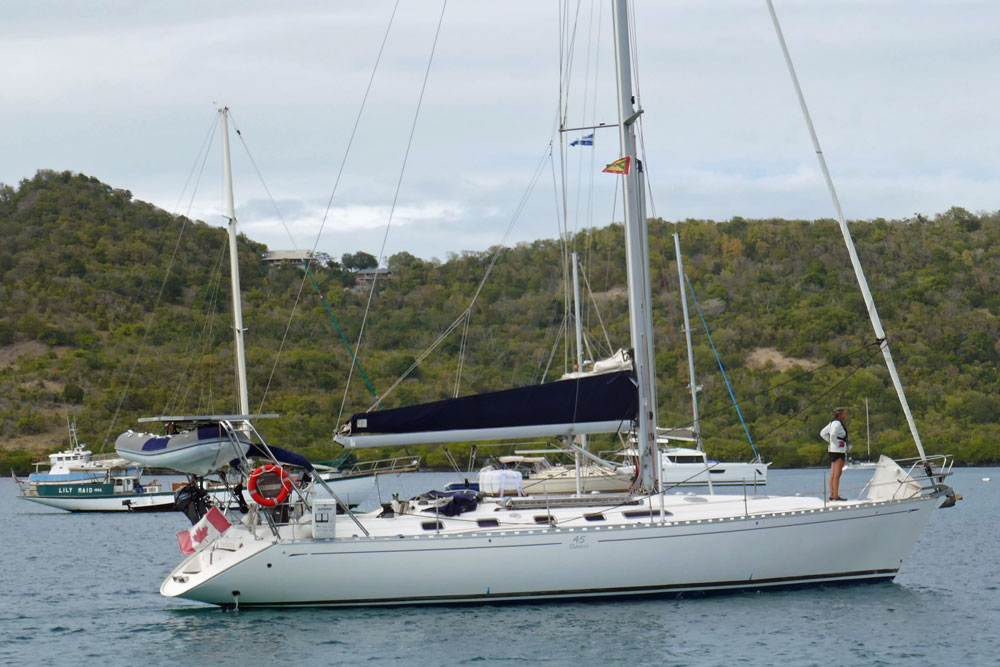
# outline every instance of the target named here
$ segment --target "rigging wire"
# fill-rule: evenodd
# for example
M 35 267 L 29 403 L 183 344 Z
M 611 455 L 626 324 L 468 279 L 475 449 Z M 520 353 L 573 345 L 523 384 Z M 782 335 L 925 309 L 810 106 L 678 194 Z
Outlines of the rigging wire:
M 443 1 L 439 17 L 419 96 L 413 118 L 395 190 L 378 257 L 383 255 L 387 242 L 399 196 L 423 101 L 440 34 L 447 5 L 447 0 Z M 376 273 L 373 277 L 355 348 L 356 352 L 360 350 L 376 288 L 378 274 Z M 342 418 L 346 404 L 347 394 L 353 374 L 354 366 L 352 365 L 348 374 L 342 401 L 337 419 L 338 424 Z
M 190 214 L 207 162 L 211 146 L 218 124 L 218 115 L 213 113 L 213 120 L 198 152 L 174 209 L 178 209 L 190 183 L 197 169 L 197 178 L 191 191 L 187 209 L 186 216 L 190 219 Z M 169 414 L 171 410 L 168 406 L 172 404 L 180 406 L 186 398 L 187 394 L 192 384 L 182 380 L 189 376 L 191 366 L 194 362 L 193 356 L 185 353 L 188 363 L 184 370 L 177 375 L 181 379 L 176 383 L 172 398 L 168 398 L 163 410 L 163 414 Z M 209 276 L 213 276 L 216 283 L 221 279 L 220 270 L 221 262 L 225 255 L 226 246 L 223 242 L 220 246 L 220 253 Z M 192 340 L 201 340 L 203 348 L 205 344 L 204 330 L 201 336 L 192 336 Z M 177 392 L 180 387 L 184 389 L 183 395 L 177 399 Z M 214 318 L 214 312 L 209 309 L 210 318 Z M 214 297 L 211 304 L 214 308 Z
M 458 367 L 456 373 L 454 391 L 453 396 L 457 398 L 460 393 L 460 386 L 466 350 L 468 339 L 468 335 L 471 318 L 471 310 L 465 310 L 464 325 L 463 327 L 458 358 Z
M 560 131 L 559 136 L 560 158 L 560 178 L 562 185 L 562 226 L 559 228 L 559 188 L 556 183 L 554 162 L 552 163 L 553 189 L 557 204 L 556 209 L 556 216 L 558 231 L 558 238 L 562 239 L 561 250 L 561 258 L 563 297 L 563 318 L 568 320 L 570 308 L 569 273 L 567 217 L 567 196 L 565 162 L 566 158 L 566 136 Z M 566 369 L 566 361 L 569 356 L 569 335 L 564 340 L 564 372 Z
M 756 458 L 760 458 L 742 413 L 740 409 L 731 384 L 722 363 L 713 339 L 710 333 L 698 300 L 689 280 L 685 274 L 684 278 L 687 283 L 687 287 L 691 294 L 697 311 L 705 329 L 708 340 L 716 357 L 718 365 L 741 424 Z M 698 390 L 692 378 L 692 384 L 691 389 L 692 395 Z
M 570 216 L 567 169 L 569 155 L 566 132 L 560 131 L 560 167 L 562 191 L 562 228 L 559 235 L 563 245 L 563 305 L 567 321 L 576 318 L 572 311 L 572 302 L 577 298 L 577 294 L 571 294 L 569 274 L 571 261 L 571 251 L 577 247 L 580 227 L 581 209 L 580 202 L 583 178 L 584 155 L 580 156 L 577 170 L 575 211 L 572 236 L 569 221 Z M 560 6 L 561 15 L 566 17 L 561 23 L 562 31 L 560 35 L 560 79 L 559 100 L 560 130 L 565 127 L 569 116 L 570 92 L 574 58 L 580 33 L 581 2 L 577 1 L 571 29 L 568 22 L 569 13 L 568 2 Z M 587 125 L 591 77 L 591 57 L 595 50 L 593 77 L 594 81 L 593 118 L 596 118 L 600 35 L 601 22 L 598 22 L 598 38 L 594 40 L 594 2 L 591 2 L 586 33 L 588 37 L 584 73 L 584 87 L 580 126 Z M 590 163 L 586 219 L 585 225 L 589 228 L 592 221 L 596 151 L 592 148 L 596 139 L 596 131 L 592 130 L 589 155 Z M 564 341 L 564 371 L 575 364 L 575 355 L 571 350 L 569 326 Z M 588 261 L 579 262 L 585 274 Z M 580 144 L 582 152 L 586 145 Z M 583 329 L 583 322 L 578 325 Z
M 858 364 L 854 369 L 843 378 L 835 383 L 825 391 L 820 394 L 803 408 L 793 414 L 788 418 L 763 435 L 758 441 L 762 441 L 767 438 L 804 413 L 811 407 L 817 404 L 819 400 L 831 393 L 855 374 L 867 365 L 880 354 L 881 350 L 879 348 L 863 359 L 863 363 Z M 880 344 L 870 344 L 861 349 L 865 350 Z
M 139 361 L 143 356 L 157 311 L 162 300 L 163 295 L 177 256 L 180 244 L 188 223 L 188 219 L 186 215 L 182 220 L 181 227 L 170 256 L 150 315 L 146 323 L 138 351 L 133 359 L 128 372 L 125 386 L 117 402 L 104 439 L 102 443 L 102 449 L 108 444 L 111 434 L 127 395 L 131 387 Z M 217 118 L 208 135 L 213 135 L 218 122 Z M 204 160 L 199 175 L 199 180 L 204 168 Z M 205 151 L 205 160 L 207 160 L 207 151 Z M 201 145 L 204 149 L 205 142 Z
M 416 359 L 385 392 L 380 395 L 383 400 L 397 387 L 462 323 L 467 314 L 471 312 L 488 280 L 501 254 L 506 251 L 505 245 L 508 239 L 525 208 L 543 172 L 547 160 L 551 160 L 551 141 L 546 147 L 512 216 L 501 238 L 500 243 L 495 246 L 483 277 L 480 281 L 468 305 L 462 312 Z M 375 405 L 371 405 L 368 410 L 374 409 Z
M 893 359 L 872 295 L 845 218 L 822 150 L 800 85 L 772 1 L 765 0 L 775 31 L 815 152 L 821 170 L 837 215 L 837 219 L 859 287 L 861 291 L 875 336 L 880 342 L 881 350 L 902 410 L 918 453 L 928 475 L 931 471 L 919 433 Z
M 168 414 L 181 412 L 194 385 L 199 383 L 184 382 L 183 378 L 192 377 L 192 368 L 198 359 L 206 357 L 211 347 L 211 333 L 217 312 L 217 303 L 222 277 L 222 268 L 227 249 L 227 244 L 221 244 L 210 275 L 212 278 L 209 283 L 210 288 L 209 297 L 206 307 L 207 318 L 202 326 L 201 334 L 190 339 L 200 341 L 200 352 L 197 356 L 190 352 L 194 346 L 192 342 L 183 355 L 187 362 L 183 370 L 177 376 L 183 380 L 176 382 L 173 391 L 166 401 L 162 414 Z M 205 382 L 211 396 L 212 386 L 210 370 L 206 369 Z M 214 413 L 213 409 L 209 408 L 202 412 Z
M 310 269 L 316 247 L 315 244 L 311 255 L 306 258 L 303 264 L 304 276 L 299 285 L 273 364 L 259 404 L 259 411 L 263 411 L 267 394 L 277 370 L 278 365 L 294 319 L 298 304 L 300 303 L 305 284 L 307 279 L 311 282 L 349 353 L 352 363 L 356 366 L 371 394 L 377 399 L 377 393 L 363 369 L 350 343 L 335 316 L 325 296 Z M 236 132 L 261 184 L 264 189 L 275 212 L 282 224 L 293 246 L 297 245 L 283 216 L 246 142 L 241 130 L 237 128 Z M 236 128 L 236 123 L 230 111 L 230 118 Z
M 397 0 L 390 15 L 357 115 L 328 200 L 312 250 L 314 256 L 331 211 L 334 198 L 351 151 L 373 84 L 375 76 L 378 70 L 399 5 L 399 0 Z M 300 284 L 270 373 L 261 398 L 261 410 L 272 382 L 291 327 L 307 278 L 312 278 L 308 274 L 308 260 L 305 273 Z M 251 155 L 251 162 L 261 181 L 293 246 L 296 245 L 291 233 L 274 199 L 271 195 Z M 353 363 L 358 363 L 357 357 L 336 321 L 333 321 L 349 350 Z M 329 312 L 329 307 L 314 280 L 313 282 Z M 346 402 L 348 385 L 345 385 L 343 402 Z M 241 133 L 237 130 L 238 135 L 246 148 Z M 341 416 L 343 411 L 343 403 L 341 404 Z M 374 389 L 368 383 L 374 395 Z

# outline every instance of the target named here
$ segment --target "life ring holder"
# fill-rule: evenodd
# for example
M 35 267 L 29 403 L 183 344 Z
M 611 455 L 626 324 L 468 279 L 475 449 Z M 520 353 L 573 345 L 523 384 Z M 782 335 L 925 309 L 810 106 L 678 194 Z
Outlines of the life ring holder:
M 287 500 L 293 488 L 293 482 L 286 472 L 281 466 L 273 464 L 267 464 L 254 469 L 249 476 L 247 489 L 252 499 L 258 504 L 265 507 L 274 507 L 283 503 Z M 273 498 L 265 497 L 257 490 L 258 478 L 266 473 L 272 473 L 277 475 L 281 481 L 281 489 L 277 495 Z

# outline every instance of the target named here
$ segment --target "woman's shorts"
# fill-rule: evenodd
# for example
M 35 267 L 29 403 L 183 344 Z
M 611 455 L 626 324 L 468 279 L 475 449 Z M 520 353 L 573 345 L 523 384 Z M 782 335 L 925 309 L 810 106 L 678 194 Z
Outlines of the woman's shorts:
M 847 459 L 845 453 L 835 452 L 830 452 L 829 457 L 830 463 L 834 463 L 834 462 L 839 460 L 843 461 Z

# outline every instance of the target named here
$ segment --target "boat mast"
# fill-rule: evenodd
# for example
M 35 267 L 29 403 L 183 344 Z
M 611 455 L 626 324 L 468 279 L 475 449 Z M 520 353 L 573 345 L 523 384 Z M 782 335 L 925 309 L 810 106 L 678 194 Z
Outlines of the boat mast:
M 572 281 L 574 300 L 575 330 L 576 355 L 577 359 L 576 366 L 577 372 L 583 372 L 583 353 L 582 330 L 578 260 L 577 254 L 575 250 L 571 253 L 572 271 Z M 576 490 L 577 495 L 582 494 L 581 466 L 582 462 L 581 453 L 575 452 Z M 583 450 L 587 450 L 587 434 L 579 434 L 579 440 L 580 446 Z
M 869 400 L 867 396 L 865 399 L 866 429 L 867 453 L 866 461 L 870 461 L 870 432 L 869 409 Z
M 679 234 L 675 232 L 673 236 L 679 276 L 684 329 L 686 338 L 691 397 L 692 401 L 693 425 L 696 441 L 696 448 L 702 452 L 702 441 L 700 429 L 700 422 L 694 362 L 688 305 L 686 297 L 686 283 L 679 240 Z
M 637 436 L 639 459 L 639 486 L 647 492 L 659 491 L 659 459 L 656 438 L 656 401 L 652 352 L 652 324 L 646 225 L 640 163 L 637 158 L 634 124 L 642 111 L 635 109 L 632 87 L 627 3 L 623 0 L 615 0 L 613 7 L 621 156 L 629 159 L 629 168 L 623 176 L 624 210 L 628 286 L 630 310 L 631 343 L 638 387 Z
M 228 126 L 228 107 L 224 107 L 219 110 L 221 118 L 223 157 L 224 187 L 224 215 L 228 221 L 228 227 L 230 258 L 234 337 L 236 356 L 236 368 L 239 409 L 240 415 L 249 415 L 248 392 L 240 285 L 237 242 L 237 223 L 235 215 Z

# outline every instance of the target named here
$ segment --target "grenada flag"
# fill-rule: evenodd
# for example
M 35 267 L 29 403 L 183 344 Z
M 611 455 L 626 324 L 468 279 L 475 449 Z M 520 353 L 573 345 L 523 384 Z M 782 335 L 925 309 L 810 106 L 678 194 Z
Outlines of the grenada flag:
M 607 165 L 606 168 L 602 170 L 603 173 L 628 174 L 630 166 L 630 157 L 624 157 Z
M 213 506 L 200 521 L 188 529 L 177 533 L 178 544 L 183 554 L 188 555 L 200 550 L 209 544 L 232 525 L 218 508 Z

